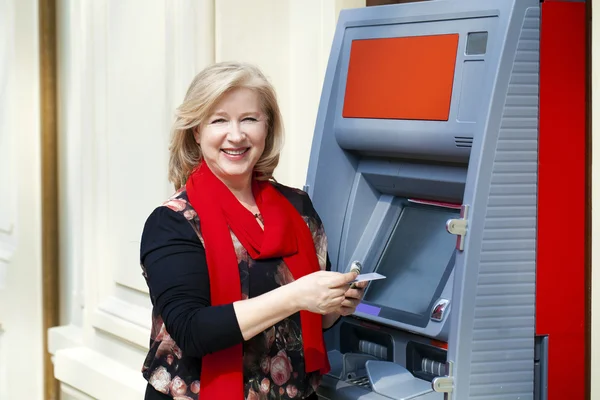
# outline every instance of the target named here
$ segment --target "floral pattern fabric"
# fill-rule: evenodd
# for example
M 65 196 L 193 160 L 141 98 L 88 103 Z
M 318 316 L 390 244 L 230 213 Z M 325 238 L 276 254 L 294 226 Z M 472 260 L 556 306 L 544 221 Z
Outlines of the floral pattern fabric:
M 243 357 L 244 395 L 246 400 L 266 400 L 299 399 L 305 398 L 314 393 L 321 380 L 319 372 L 305 373 L 302 336 L 299 312 L 281 321 L 243 344 Z M 167 331 L 161 317 L 153 312 L 150 348 L 142 369 L 143 375 L 156 390 L 177 400 L 199 400 L 201 359 L 187 357 L 179 348 Z M 242 299 L 255 297 L 293 281 L 293 276 L 282 259 L 253 260 L 232 232 L 232 238 L 238 262 L 240 276 Z M 327 253 L 327 241 L 321 221 L 312 207 L 306 193 L 276 184 L 278 188 L 296 207 L 303 217 L 312 233 L 319 262 L 322 269 L 326 269 Z M 202 244 L 204 245 L 200 232 L 200 222 L 195 211 L 188 202 L 184 187 L 162 205 L 184 216 L 192 226 Z M 143 274 L 146 278 L 144 266 L 142 265 Z

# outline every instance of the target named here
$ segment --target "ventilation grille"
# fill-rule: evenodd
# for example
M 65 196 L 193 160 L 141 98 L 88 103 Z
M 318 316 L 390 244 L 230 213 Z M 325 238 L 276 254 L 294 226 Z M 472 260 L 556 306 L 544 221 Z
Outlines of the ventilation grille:
M 539 47 L 539 7 L 531 7 L 526 12 L 517 46 L 503 109 L 497 111 L 503 118 L 499 121 L 498 132 L 488 132 L 490 146 L 497 133 L 496 149 L 487 153 L 494 159 L 481 164 L 492 167 L 484 221 L 480 221 L 484 231 L 476 246 L 481 246 L 478 261 L 471 271 L 467 266 L 465 273 L 475 273 L 476 287 L 468 304 L 471 318 L 460 340 L 466 342 L 461 354 L 470 354 L 470 360 L 463 364 L 457 360 L 455 366 L 458 371 L 465 371 L 470 389 L 468 397 L 465 392 L 458 393 L 455 385 L 456 397 L 472 400 L 507 399 L 534 399 L 534 358 L 536 280 L 537 198 Z M 480 180 L 482 194 L 486 188 Z M 467 329 L 472 329 L 471 335 L 467 334 Z
M 464 136 L 455 136 L 454 138 L 456 147 L 461 148 L 471 148 L 472 146 L 473 139 L 472 137 Z

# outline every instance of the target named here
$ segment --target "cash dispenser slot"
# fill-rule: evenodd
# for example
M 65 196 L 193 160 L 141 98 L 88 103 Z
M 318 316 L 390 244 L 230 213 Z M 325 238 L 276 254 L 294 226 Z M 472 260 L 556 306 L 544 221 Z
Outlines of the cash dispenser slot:
M 393 340 L 391 335 L 384 333 L 359 325 L 349 323 L 342 321 L 340 325 L 340 344 L 339 349 L 328 353 L 332 366 L 330 374 L 341 380 L 364 387 L 370 387 L 369 380 L 367 375 L 366 364 L 368 360 L 393 361 Z
M 415 398 L 436 399 L 440 397 L 431 390 L 431 381 L 434 377 L 443 375 L 446 361 L 446 350 L 431 345 L 431 339 L 410 333 L 374 325 L 366 321 L 345 319 L 336 328 L 340 346 L 328 353 L 331 365 L 331 370 L 325 380 L 330 388 L 335 388 L 335 397 L 322 397 L 332 399 L 349 399 L 353 398 L 406 400 Z M 333 394 L 333 392 L 322 392 L 321 394 Z
M 447 351 L 434 346 L 412 341 L 407 344 L 406 355 L 406 362 L 407 368 L 414 376 L 424 380 L 431 381 L 436 377 L 445 375 L 445 364 L 447 360 Z
M 359 325 L 343 323 L 340 329 L 341 338 L 340 339 L 340 349 L 343 353 L 358 352 L 371 355 L 381 360 L 393 361 L 393 342 L 392 337 L 388 334 L 384 333 Z
M 337 386 L 336 399 L 342 399 L 365 395 L 370 399 L 380 399 L 389 398 L 402 400 L 424 395 L 434 395 L 431 389 L 431 380 L 444 372 L 447 351 L 428 344 L 430 339 L 406 332 L 393 331 L 361 320 L 343 320 L 338 327 L 339 348 L 328 352 L 331 365 L 331 370 L 328 375 L 338 382 Z

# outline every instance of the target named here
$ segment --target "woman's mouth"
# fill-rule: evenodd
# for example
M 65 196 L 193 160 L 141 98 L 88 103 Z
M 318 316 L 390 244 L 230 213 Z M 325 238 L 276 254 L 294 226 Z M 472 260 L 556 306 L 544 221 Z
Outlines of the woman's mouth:
M 234 157 L 238 157 L 242 156 L 247 152 L 248 152 L 250 148 L 248 147 L 249 148 L 231 149 L 221 149 L 222 152 L 229 156 Z

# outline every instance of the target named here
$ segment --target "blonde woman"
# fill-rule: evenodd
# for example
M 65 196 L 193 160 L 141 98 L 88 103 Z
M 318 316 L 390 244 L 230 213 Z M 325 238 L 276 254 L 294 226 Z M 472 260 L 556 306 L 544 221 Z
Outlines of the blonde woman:
M 355 273 L 343 274 L 329 271 L 324 228 L 306 193 L 274 182 L 273 172 L 278 163 L 283 140 L 283 127 L 274 89 L 256 67 L 240 63 L 220 63 L 208 67 L 193 80 L 183 103 L 178 109 L 172 137 L 169 175 L 177 190 L 173 197 L 152 212 L 145 224 L 141 244 L 141 262 L 153 305 L 153 324 L 149 352 L 142 371 L 149 383 L 145 399 L 315 399 L 320 378 L 329 368 L 322 331 L 332 326 L 341 315 L 351 314 L 359 303 L 363 287 L 349 288 Z

